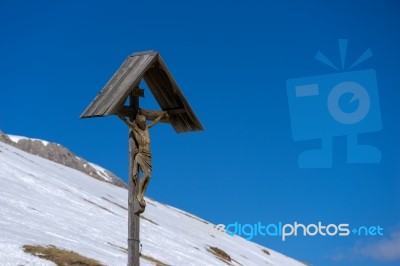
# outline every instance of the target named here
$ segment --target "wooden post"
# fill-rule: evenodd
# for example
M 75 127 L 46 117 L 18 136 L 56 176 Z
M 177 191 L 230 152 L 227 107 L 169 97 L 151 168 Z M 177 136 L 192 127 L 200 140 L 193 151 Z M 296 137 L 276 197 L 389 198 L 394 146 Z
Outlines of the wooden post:
M 137 147 L 136 143 L 134 138 L 132 129 L 130 127 L 129 132 L 129 183 L 128 206 L 128 266 L 139 266 L 140 264 L 139 256 L 140 236 L 139 232 L 140 226 L 140 213 L 138 213 L 139 205 L 136 197 L 138 193 L 138 180 L 137 178 L 135 183 L 134 176 L 136 175 L 138 177 L 138 167 L 134 167 L 136 163 L 134 158 Z M 137 111 L 139 107 L 139 97 L 135 96 L 132 93 L 130 96 L 130 107 L 133 107 L 134 112 L 133 116 L 130 116 L 130 121 L 134 121 L 136 117 Z M 136 173 L 134 172 L 134 168 L 137 169 Z
M 139 97 L 144 97 L 144 90 L 137 88 L 143 78 L 151 92 L 163 111 L 168 111 L 168 117 L 164 117 L 158 121 L 159 116 L 163 112 L 147 110 L 141 110 L 141 114 L 145 116 L 148 120 L 170 123 L 177 133 L 190 132 L 203 130 L 203 127 L 186 100 L 158 52 L 154 51 L 145 51 L 130 55 L 124 62 L 96 97 L 80 116 L 82 118 L 104 117 L 110 115 L 118 115 L 126 122 L 125 117 L 128 117 L 131 122 L 135 121 L 139 108 Z M 128 179 L 129 190 L 128 201 L 128 266 L 139 266 L 140 246 L 139 227 L 140 215 L 145 209 L 144 201 L 141 207 L 137 199 L 139 187 L 139 168 L 135 159 L 135 155 L 138 148 L 131 128 L 129 134 L 129 172 Z M 124 106 L 129 95 L 129 106 Z M 132 125 L 128 123 L 129 127 Z

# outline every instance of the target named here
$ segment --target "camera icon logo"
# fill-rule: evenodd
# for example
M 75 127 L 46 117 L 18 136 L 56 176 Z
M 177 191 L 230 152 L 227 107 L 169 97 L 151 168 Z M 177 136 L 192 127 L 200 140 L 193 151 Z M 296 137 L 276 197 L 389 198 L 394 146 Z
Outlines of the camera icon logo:
M 381 151 L 372 145 L 358 145 L 358 134 L 378 131 L 382 129 L 378 90 L 375 70 L 371 69 L 365 70 L 340 72 L 331 74 L 291 79 L 287 80 L 286 84 L 293 140 L 299 141 L 317 139 L 321 139 L 321 148 L 316 150 L 307 150 L 299 155 L 298 162 L 300 168 L 332 168 L 332 138 L 336 136 L 347 136 L 347 163 L 381 163 Z M 336 66 L 320 52 L 317 52 L 316 59 L 337 70 Z M 342 63 L 344 69 L 347 40 L 339 40 Z M 372 52 L 368 48 L 357 61 L 352 65 L 350 69 L 372 56 Z

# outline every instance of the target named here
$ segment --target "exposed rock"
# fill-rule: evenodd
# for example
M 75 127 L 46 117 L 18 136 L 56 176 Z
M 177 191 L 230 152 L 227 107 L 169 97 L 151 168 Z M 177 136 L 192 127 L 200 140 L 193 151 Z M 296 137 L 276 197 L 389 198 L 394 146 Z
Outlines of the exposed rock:
M 10 139 L 8 135 L 4 134 L 0 129 L 0 141 L 4 142 L 4 143 L 13 145 L 14 142 Z
M 34 139 L 24 138 L 18 140 L 18 142 L 14 142 L 9 136 L 0 131 L 0 141 L 11 145 L 24 151 L 41 157 L 64 165 L 82 172 L 91 176 L 94 178 L 113 184 L 120 187 L 126 188 L 127 186 L 123 181 L 111 172 L 99 167 L 96 170 L 96 166 L 91 164 L 85 160 L 77 156 L 69 150 L 59 144 L 53 143 L 49 143 Z

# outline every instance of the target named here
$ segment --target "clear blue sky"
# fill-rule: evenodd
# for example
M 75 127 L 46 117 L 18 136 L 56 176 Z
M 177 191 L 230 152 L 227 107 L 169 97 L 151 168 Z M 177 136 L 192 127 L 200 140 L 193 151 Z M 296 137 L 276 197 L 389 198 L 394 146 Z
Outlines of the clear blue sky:
M 293 237 L 284 242 L 275 237 L 255 237 L 256 242 L 315 265 L 331 266 L 342 265 L 399 265 L 400 227 L 400 124 L 398 120 L 400 92 L 400 5 L 395 1 L 322 1 L 245 1 L 0 1 L 0 129 L 7 133 L 44 139 L 62 144 L 88 160 L 104 166 L 126 180 L 128 163 L 127 156 L 127 127 L 114 117 L 79 120 L 80 114 L 131 52 L 152 49 L 158 50 L 205 128 L 205 132 L 177 135 L 168 124 L 152 128 L 153 176 L 147 193 L 150 197 L 188 211 L 215 223 L 294 223 L 348 223 L 354 226 L 377 225 L 384 227 L 384 237 Z M 336 65 L 341 65 L 337 39 L 348 39 L 347 62 L 352 63 L 369 47 L 374 55 L 353 70 L 375 69 L 383 127 L 382 131 L 360 134 L 360 142 L 377 146 L 382 152 L 381 164 L 346 164 L 346 137 L 333 138 L 333 167 L 326 169 L 300 169 L 296 163 L 299 153 L 318 144 L 318 140 L 295 142 L 292 137 L 289 108 L 286 90 L 286 79 L 339 73 L 313 58 L 319 49 Z M 156 108 L 155 103 L 149 92 L 141 103 L 143 107 Z M 394 255 L 388 254 L 392 247 Z

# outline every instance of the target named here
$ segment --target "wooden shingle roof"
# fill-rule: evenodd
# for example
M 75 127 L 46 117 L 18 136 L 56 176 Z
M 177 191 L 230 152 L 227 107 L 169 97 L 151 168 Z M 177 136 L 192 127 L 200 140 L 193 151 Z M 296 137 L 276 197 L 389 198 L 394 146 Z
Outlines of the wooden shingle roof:
M 203 130 L 202 126 L 164 63 L 159 53 L 155 51 L 147 51 L 132 54 L 128 57 L 92 102 L 80 116 L 81 118 L 100 117 L 115 114 L 124 107 L 123 106 L 133 89 L 139 86 L 140 81 L 142 77 L 162 110 L 170 112 L 170 122 L 177 133 Z

